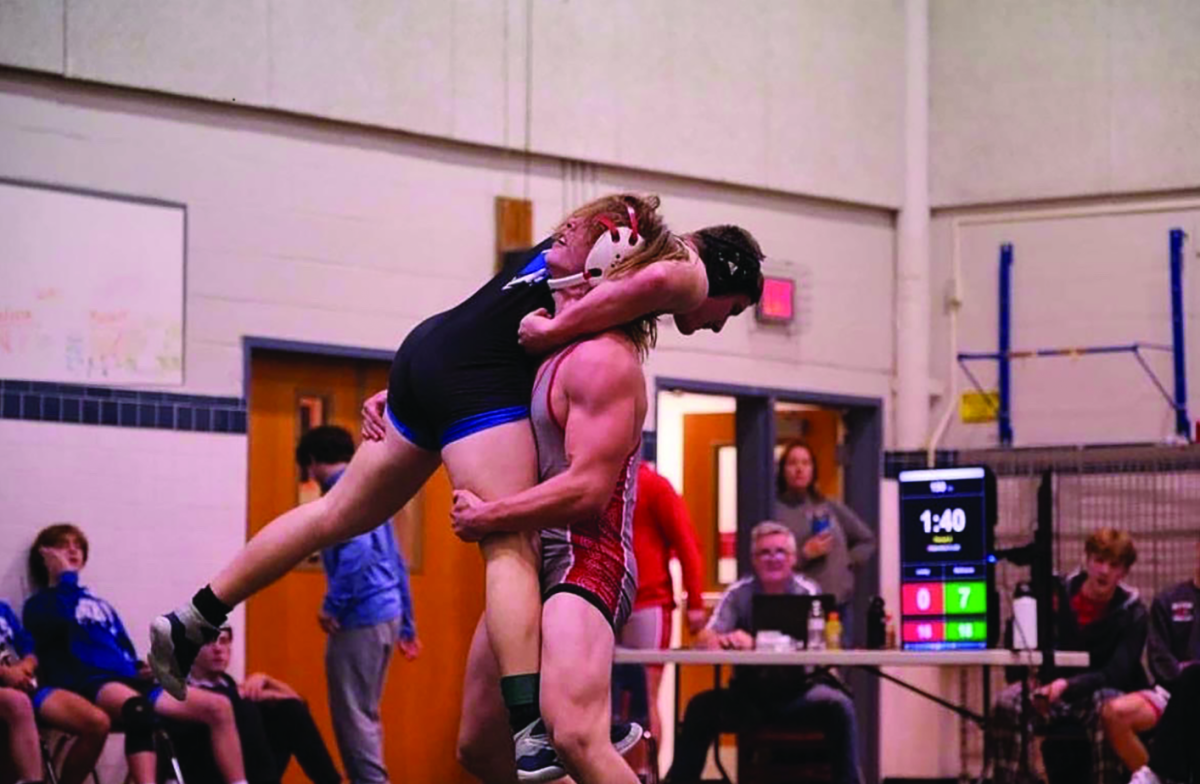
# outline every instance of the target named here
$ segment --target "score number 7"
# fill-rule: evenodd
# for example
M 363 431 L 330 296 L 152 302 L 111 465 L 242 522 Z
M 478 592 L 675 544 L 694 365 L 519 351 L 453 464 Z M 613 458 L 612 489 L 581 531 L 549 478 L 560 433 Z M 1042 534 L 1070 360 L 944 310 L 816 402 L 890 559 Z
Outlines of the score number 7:
M 970 600 L 972 588 L 968 585 L 961 585 L 957 587 L 957 592 L 959 597 L 960 609 L 963 610 L 967 609 Z

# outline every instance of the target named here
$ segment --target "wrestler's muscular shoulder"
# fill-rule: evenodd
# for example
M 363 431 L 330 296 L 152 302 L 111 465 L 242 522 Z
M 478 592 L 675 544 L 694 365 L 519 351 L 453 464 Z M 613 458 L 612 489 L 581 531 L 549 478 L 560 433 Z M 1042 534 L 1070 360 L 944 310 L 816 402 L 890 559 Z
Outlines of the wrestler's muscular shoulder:
M 601 428 L 607 423 L 617 429 L 620 433 L 606 433 L 604 437 L 635 443 L 640 436 L 647 408 L 645 379 L 637 352 L 627 338 L 619 333 L 609 332 L 581 341 L 564 360 L 555 379 L 552 392 L 556 409 L 564 414 L 564 420 Z
M 644 378 L 641 362 L 631 342 L 618 332 L 607 332 L 579 341 L 564 359 L 556 380 L 556 386 L 570 399 L 587 399 L 597 396 L 607 396 L 615 394 L 626 396 L 636 389 L 644 390 Z

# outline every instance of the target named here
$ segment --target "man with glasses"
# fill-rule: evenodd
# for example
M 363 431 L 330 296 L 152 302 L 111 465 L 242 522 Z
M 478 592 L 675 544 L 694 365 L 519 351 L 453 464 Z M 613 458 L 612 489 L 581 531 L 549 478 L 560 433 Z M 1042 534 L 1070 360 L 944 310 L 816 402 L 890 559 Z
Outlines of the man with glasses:
M 668 776 L 669 784 L 688 784 L 699 781 L 709 747 L 720 731 L 736 730 L 747 724 L 811 724 L 824 728 L 833 747 L 832 758 L 834 781 L 840 784 L 858 784 L 857 733 L 853 703 L 841 689 L 807 678 L 802 668 L 767 668 L 739 667 L 728 689 L 709 690 L 694 697 L 686 710 L 682 731 L 676 742 L 674 763 Z M 794 572 L 797 542 L 789 529 L 774 521 L 759 523 L 751 532 L 754 574 L 737 581 L 725 591 L 705 629 L 697 636 L 696 647 L 711 649 L 752 650 L 754 646 L 752 615 L 753 597 L 758 594 L 801 594 L 817 596 L 821 591 L 814 582 Z

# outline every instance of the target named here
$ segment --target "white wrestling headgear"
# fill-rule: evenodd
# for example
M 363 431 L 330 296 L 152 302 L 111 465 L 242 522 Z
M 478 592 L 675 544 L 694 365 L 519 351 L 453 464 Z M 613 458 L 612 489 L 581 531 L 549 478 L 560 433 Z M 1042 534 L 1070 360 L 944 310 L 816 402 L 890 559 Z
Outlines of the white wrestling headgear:
M 593 245 L 585 261 L 584 271 L 560 278 L 551 278 L 546 282 L 551 290 L 558 290 L 571 287 L 584 282 L 594 285 L 598 284 L 609 267 L 634 253 L 645 245 L 644 237 L 639 235 L 636 213 L 632 206 L 626 205 L 630 221 L 630 227 L 618 227 L 608 216 L 602 215 L 595 217 L 595 222 L 604 226 L 606 230 Z

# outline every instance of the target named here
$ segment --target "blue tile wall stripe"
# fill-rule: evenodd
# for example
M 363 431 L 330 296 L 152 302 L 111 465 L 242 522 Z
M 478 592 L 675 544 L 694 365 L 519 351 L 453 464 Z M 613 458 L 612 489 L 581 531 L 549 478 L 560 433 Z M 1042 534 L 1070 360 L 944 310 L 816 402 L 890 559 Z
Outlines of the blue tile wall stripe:
M 248 421 L 246 403 L 243 398 L 109 388 L 105 387 L 28 381 L 16 379 L 0 379 L 0 419 L 12 419 L 183 431 L 246 434 Z

